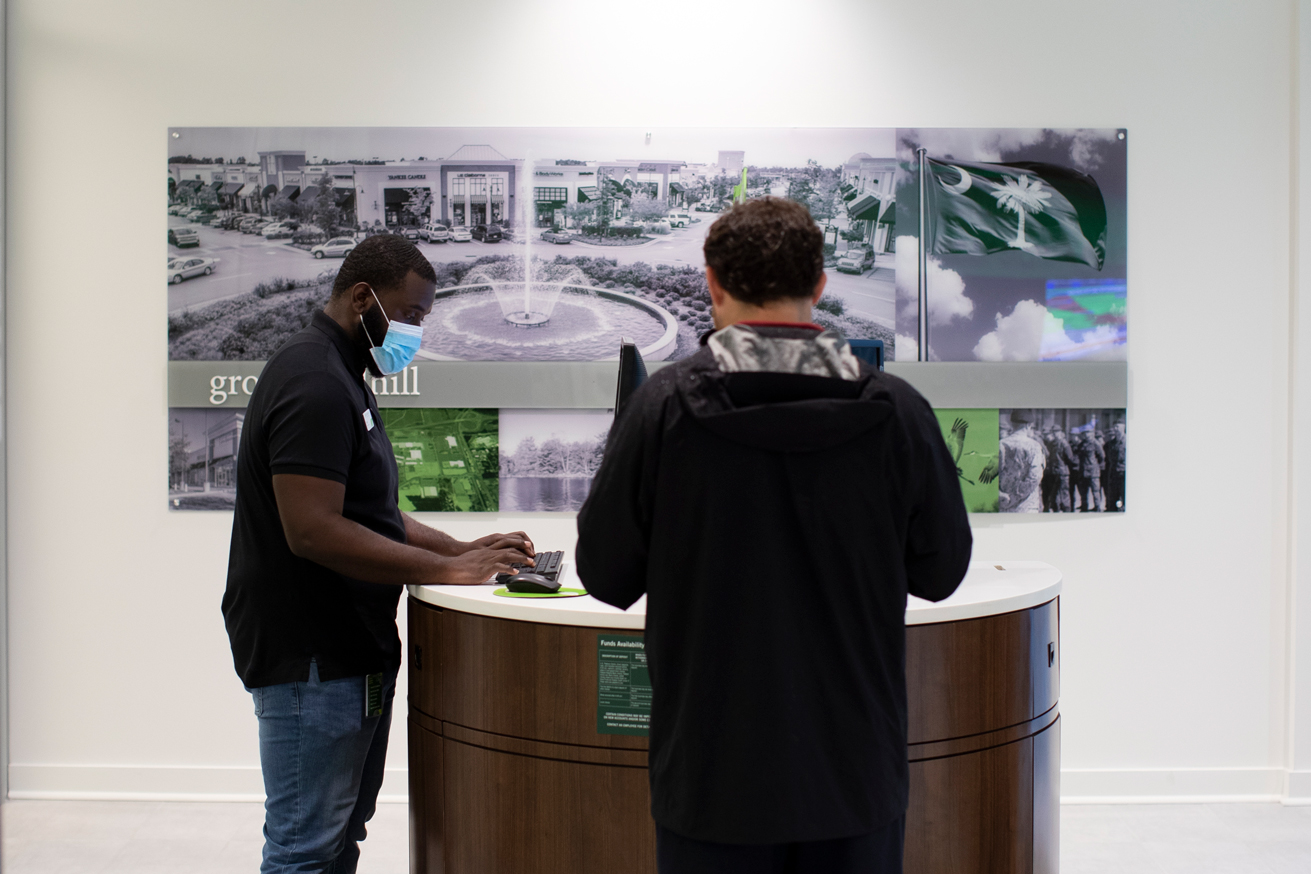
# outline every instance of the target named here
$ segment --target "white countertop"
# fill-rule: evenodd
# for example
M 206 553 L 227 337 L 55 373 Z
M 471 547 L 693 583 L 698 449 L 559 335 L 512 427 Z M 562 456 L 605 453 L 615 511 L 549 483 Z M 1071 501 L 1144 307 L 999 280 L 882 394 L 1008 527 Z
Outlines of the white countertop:
M 909 625 L 954 621 L 1011 612 L 1036 606 L 1048 602 L 1060 593 L 1062 574 L 1053 566 L 1036 561 L 974 561 L 961 585 L 951 597 L 936 603 L 910 597 L 905 621 Z M 422 601 L 451 610 L 498 618 L 549 624 L 621 629 L 643 629 L 645 624 L 645 595 L 624 612 L 588 596 L 554 599 L 507 598 L 491 594 L 499 585 L 488 583 L 474 586 L 440 585 L 407 587 L 410 595 Z M 570 554 L 566 553 L 561 582 L 563 586 L 581 588 Z

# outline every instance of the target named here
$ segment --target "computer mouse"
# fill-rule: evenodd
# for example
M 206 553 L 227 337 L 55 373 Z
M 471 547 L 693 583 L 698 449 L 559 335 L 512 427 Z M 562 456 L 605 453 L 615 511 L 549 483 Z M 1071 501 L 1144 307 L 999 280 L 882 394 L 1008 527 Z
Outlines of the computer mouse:
M 514 593 L 531 593 L 554 594 L 562 587 L 559 582 L 553 581 L 544 576 L 534 573 L 524 572 L 512 576 L 505 584 L 508 591 Z

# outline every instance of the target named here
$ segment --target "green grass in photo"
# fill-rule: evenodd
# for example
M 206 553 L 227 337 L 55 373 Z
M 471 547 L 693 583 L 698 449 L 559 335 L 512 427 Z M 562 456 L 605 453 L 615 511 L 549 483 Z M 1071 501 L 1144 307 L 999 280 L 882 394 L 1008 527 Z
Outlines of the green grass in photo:
M 402 511 L 493 512 L 499 510 L 499 411 L 495 409 L 418 409 L 393 407 L 380 409 L 383 424 L 393 447 L 399 475 L 399 505 Z
M 997 409 L 936 409 L 935 413 L 950 452 L 956 462 L 958 479 L 967 510 L 976 513 L 994 513 L 999 511 L 999 483 L 997 475 L 999 456 L 999 417 Z

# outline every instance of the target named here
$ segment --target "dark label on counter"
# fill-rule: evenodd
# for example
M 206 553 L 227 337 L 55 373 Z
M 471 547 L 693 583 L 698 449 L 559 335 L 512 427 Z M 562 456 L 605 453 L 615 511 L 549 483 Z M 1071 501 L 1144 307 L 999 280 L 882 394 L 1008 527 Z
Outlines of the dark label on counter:
M 651 710 L 652 693 L 643 636 L 598 635 L 598 686 L 597 731 L 601 734 L 648 736 Z

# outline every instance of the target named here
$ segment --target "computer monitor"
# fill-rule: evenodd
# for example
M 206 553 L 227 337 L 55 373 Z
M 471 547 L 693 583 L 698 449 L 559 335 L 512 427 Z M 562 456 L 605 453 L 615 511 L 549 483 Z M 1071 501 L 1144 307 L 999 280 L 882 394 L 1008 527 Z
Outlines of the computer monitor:
M 632 395 L 647 378 L 647 371 L 643 360 L 634 342 L 626 338 L 621 339 L 615 406 L 615 415 L 618 417 Z
M 879 371 L 884 370 L 884 342 L 880 340 L 860 339 L 853 339 L 848 341 L 852 351 L 855 356 L 865 361 Z

